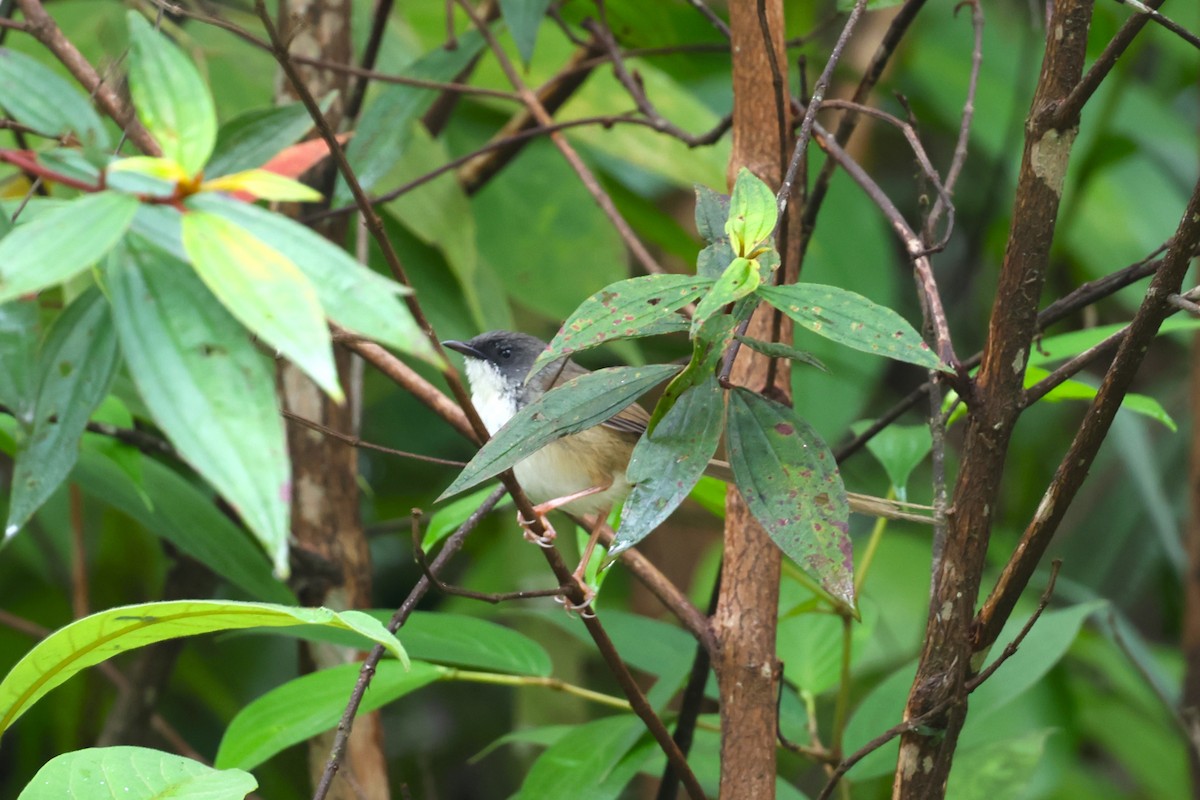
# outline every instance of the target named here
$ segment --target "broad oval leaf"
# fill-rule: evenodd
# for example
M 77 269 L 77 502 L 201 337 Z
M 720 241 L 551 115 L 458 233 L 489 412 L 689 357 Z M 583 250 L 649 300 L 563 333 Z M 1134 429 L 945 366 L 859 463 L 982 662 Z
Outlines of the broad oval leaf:
M 165 640 L 221 631 L 258 627 L 292 626 L 302 624 L 331 626 L 355 631 L 386 647 L 390 653 L 403 661 L 406 657 L 400 643 L 380 622 L 361 612 L 350 611 L 339 613 L 323 608 L 306 608 L 257 603 L 188 600 L 153 602 L 112 608 L 80 619 L 54 632 L 36 644 L 12 669 L 0 684 L 0 732 L 5 730 L 40 698 L 83 669 L 102 662 L 120 653 Z
M 729 202 L 728 216 L 724 228 L 736 255 L 752 259 L 760 245 L 768 240 L 774 231 L 778 216 L 778 208 L 775 195 L 765 183 L 744 167 L 739 170 Z
M 927 345 L 916 330 L 900 315 L 891 309 L 877 304 L 859 294 L 833 286 L 803 283 L 784 286 L 759 287 L 758 294 L 801 326 L 828 339 L 863 352 L 879 355 L 931 369 L 951 371 Z
M 200 173 L 213 150 L 217 130 L 216 117 L 211 94 L 193 64 L 179 49 L 153 28 L 140 13 L 130 10 L 127 15 L 130 36 L 129 87 L 138 118 L 161 147 L 163 156 L 179 163 L 190 176 Z
M 115 746 L 85 749 L 61 754 L 45 764 L 21 793 L 18 800 L 161 800 L 165 798 L 177 798 L 181 800 L 231 800 L 244 797 L 258 787 L 256 779 L 246 771 L 215 769 L 192 759 L 148 748 L 128 746 Z
M 613 367 L 579 376 L 552 390 L 523 408 L 488 441 L 438 499 L 454 495 L 504 471 L 551 442 L 603 422 L 627 406 L 651 388 L 683 369 L 676 365 L 650 365 L 639 367 Z
M 286 257 L 302 271 L 312 284 L 328 317 L 350 330 L 440 367 L 442 362 L 399 296 L 410 293 L 409 289 L 359 263 L 344 250 L 314 231 L 283 216 L 253 205 L 214 195 L 195 195 L 187 201 L 188 207 L 217 215 L 244 229 Z
M 5 302 L 65 281 L 99 260 L 114 247 L 129 227 L 139 206 L 138 200 L 130 196 L 107 191 L 89 195 L 46 211 L 27 223 L 18 226 L 0 241 L 0 302 Z
M 703 324 L 723 307 L 752 293 L 761 284 L 761 274 L 757 262 L 746 258 L 737 257 L 726 268 L 719 279 L 715 282 L 697 306 L 691 324 L 691 332 L 693 337 L 699 332 Z
M 11 88 L 0 96 L 0 104 L 12 118 L 42 134 L 54 136 L 69 132 L 75 133 L 85 148 L 100 150 L 109 149 L 111 144 L 108 134 L 87 96 L 74 85 L 31 57 L 6 48 L 0 48 L 0 84 Z
M 250 330 L 289 359 L 339 403 L 343 398 L 333 359 L 330 339 L 324 313 L 313 285 L 288 257 L 259 239 L 250 231 L 222 216 L 192 209 L 183 215 L 181 232 L 183 245 L 197 273 L 226 309 Z
M 654 335 L 664 332 L 663 323 L 668 323 L 670 330 L 677 330 L 682 320 L 675 312 L 698 299 L 705 288 L 712 285 L 712 280 L 688 275 L 656 274 L 627 279 L 611 284 L 583 301 L 572 315 L 565 321 L 547 349 L 538 358 L 530 372 L 534 375 L 543 366 L 556 358 L 603 344 L 608 341 Z
M 32 423 L 24 440 L 19 442 L 12 477 L 12 493 L 5 530 L 5 539 L 15 534 L 70 473 L 78 457 L 80 441 L 91 414 L 106 394 L 119 362 L 117 340 L 109 306 L 98 288 L 93 287 L 68 306 L 55 323 L 39 355 L 37 386 Z
M 685 499 L 699 479 L 717 448 L 723 428 L 724 392 L 713 375 L 686 390 L 663 416 L 656 426 L 638 442 L 632 454 L 626 475 L 633 487 L 622 508 L 620 526 L 608 555 L 609 559 L 635 545 L 660 525 Z
M 285 435 L 274 395 L 274 376 L 269 361 L 257 351 L 246 333 L 206 289 L 187 265 L 133 234 L 110 258 L 105 273 L 120 343 L 131 374 L 155 420 L 180 453 L 232 506 L 269 554 L 279 576 L 288 570 L 287 543 L 291 494 Z
M 854 607 L 853 565 L 848 527 L 849 503 L 834 457 L 817 433 L 789 408 L 741 387 L 735 387 L 728 399 L 728 452 L 736 483 L 748 507 L 773 541 L 835 600 Z
M 227 727 L 214 760 L 218 768 L 253 769 L 284 749 L 337 726 L 360 672 L 361 663 L 347 663 L 299 677 L 269 691 L 242 708 Z M 373 711 L 442 677 L 445 669 L 420 661 L 413 661 L 407 669 L 395 661 L 382 661 L 377 666 L 370 687 L 358 709 L 359 714 Z

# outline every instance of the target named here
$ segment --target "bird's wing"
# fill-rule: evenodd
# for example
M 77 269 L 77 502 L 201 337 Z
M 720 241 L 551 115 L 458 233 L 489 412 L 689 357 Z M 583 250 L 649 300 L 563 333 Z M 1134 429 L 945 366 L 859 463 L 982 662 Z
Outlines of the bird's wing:
M 651 416 L 642 406 L 635 402 L 601 424 L 611 429 L 638 436 L 646 431 Z M 542 380 L 549 380 L 548 390 L 557 387 L 590 371 L 569 360 L 553 362 L 542 370 L 539 376 L 545 376 Z

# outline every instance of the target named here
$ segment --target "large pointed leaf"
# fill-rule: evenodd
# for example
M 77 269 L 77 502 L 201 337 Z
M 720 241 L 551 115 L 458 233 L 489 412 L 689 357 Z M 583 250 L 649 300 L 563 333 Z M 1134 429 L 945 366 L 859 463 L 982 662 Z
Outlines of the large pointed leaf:
M 216 767 L 253 769 L 280 751 L 337 726 L 359 675 L 361 664 L 347 663 L 296 678 L 264 694 L 242 708 L 227 727 L 215 760 Z M 448 670 L 420 661 L 413 661 L 407 669 L 393 660 L 379 663 L 370 686 L 358 710 L 359 714 L 373 711 L 442 677 Z
M 79 455 L 79 443 L 91 414 L 106 394 L 118 364 L 117 339 L 108 304 L 98 288 L 93 287 L 69 305 L 56 322 L 39 354 L 38 383 L 33 419 L 26 438 L 18 444 L 12 480 L 12 494 L 5 530 L 5 539 L 15 534 L 70 473 Z
M 205 177 L 209 179 L 264 165 L 271 158 L 296 141 L 314 125 L 304 103 L 295 102 L 278 107 L 252 110 L 239 115 L 222 125 L 217 133 L 213 154 L 205 168 Z M 331 94 L 321 101 L 322 112 L 327 110 L 333 98 Z
M 0 84 L 11 88 L 0 95 L 0 104 L 13 119 L 41 133 L 54 136 L 73 131 L 85 146 L 106 149 L 110 147 L 110 138 L 87 96 L 75 86 L 49 68 L 28 56 L 6 48 L 0 48 Z
M 832 597 L 852 607 L 854 603 L 853 566 L 848 528 L 849 504 L 834 457 L 817 433 L 789 408 L 738 386 L 729 395 L 728 434 L 729 456 L 736 483 L 751 512 L 774 542 Z
M 131 10 L 127 15 L 130 35 L 129 86 L 138 118 L 161 147 L 163 156 L 179 163 L 189 175 L 196 175 L 202 170 L 214 147 L 217 129 L 216 116 L 210 92 L 193 64 L 179 49 L 153 28 L 139 12 Z
M 712 280 L 686 275 L 661 274 L 642 276 L 616 282 L 587 298 L 563 324 L 546 351 L 540 354 L 530 374 L 535 373 L 549 361 L 614 340 L 652 335 L 676 329 L 683 321 L 675 312 L 697 299 L 705 288 L 712 285 Z
M 17 800 L 202 800 L 238 800 L 257 788 L 257 781 L 250 773 L 240 770 L 218 770 L 188 758 L 148 748 L 125 746 L 86 749 L 62 754 L 45 763 Z
M 306 608 L 257 603 L 185 600 L 153 602 L 108 609 L 76 621 L 44 638 L 17 663 L 0 684 L 0 732 L 5 730 L 40 698 L 83 669 L 102 662 L 118 654 L 161 641 L 207 633 L 256 627 L 293 626 L 299 624 L 323 625 L 355 631 L 386 647 L 392 655 L 404 661 L 406 656 L 398 640 L 378 621 L 359 611 L 335 612 L 325 608 Z
M 509 468 L 551 442 L 593 426 L 610 418 L 657 384 L 679 371 L 681 367 L 674 365 L 652 365 L 641 367 L 618 367 L 603 369 L 577 377 L 546 393 L 540 398 L 524 407 L 483 446 L 459 476 L 442 494 L 439 500 L 469 488 Z
M 0 241 L 0 302 L 5 302 L 65 281 L 99 260 L 116 244 L 130 225 L 139 205 L 137 198 L 112 192 L 99 192 L 46 211 L 31 221 L 17 227 Z
M 434 89 L 396 84 L 389 84 L 380 88 L 373 101 L 364 111 L 353 139 L 347 149 L 347 156 L 364 191 L 370 192 L 376 182 L 388 172 L 394 162 L 404 151 L 411 135 L 410 123 L 426 111 L 438 95 Z M 485 40 L 473 30 L 458 38 L 455 49 L 439 49 L 432 51 L 400 72 L 403 77 L 443 81 L 450 80 L 467 66 L 482 50 Z M 333 205 L 344 205 L 353 200 L 346 182 L 339 179 L 334 195 Z
M 739 170 L 730 199 L 728 215 L 724 230 L 736 255 L 752 259 L 759 246 L 768 240 L 775 229 L 778 216 L 778 208 L 775 195 L 764 182 L 744 167 Z
M 140 394 L 160 427 L 183 456 L 233 506 L 270 555 L 278 575 L 287 574 L 287 540 L 290 505 L 290 480 L 283 426 L 276 407 L 273 371 L 268 360 L 256 350 L 246 333 L 205 288 L 186 265 L 133 234 L 127 244 L 110 257 L 105 274 L 122 350 Z
M 826 338 L 863 352 L 879 355 L 933 369 L 950 371 L 929 348 L 920 335 L 906 320 L 890 308 L 878 305 L 859 294 L 833 286 L 803 283 L 784 286 L 762 286 L 757 293 L 771 304 L 805 328 Z
M 311 282 L 328 317 L 348 329 L 440 367 L 440 360 L 399 295 L 411 293 L 409 289 L 359 263 L 344 250 L 312 230 L 288 218 L 259 207 L 216 195 L 203 194 L 189 198 L 188 207 L 217 215 L 246 230 L 295 264 Z
M 339 385 L 324 313 L 314 286 L 289 258 L 245 229 L 222 216 L 202 211 L 189 211 L 182 218 L 182 243 L 196 271 L 229 312 L 254 333 L 285 356 L 306 373 L 332 397 L 339 401 L 344 397 Z
M 738 256 L 728 265 L 697 306 L 691 324 L 691 333 L 693 337 L 701 330 L 702 325 L 722 308 L 748 295 L 761 284 L 761 275 L 758 262 Z
M 633 452 L 626 477 L 634 486 L 622 509 L 620 525 L 613 545 L 609 551 L 609 558 L 635 545 L 662 523 L 688 495 L 704 471 L 720 440 L 724 411 L 724 393 L 714 375 L 685 391 L 651 431 L 639 441 Z

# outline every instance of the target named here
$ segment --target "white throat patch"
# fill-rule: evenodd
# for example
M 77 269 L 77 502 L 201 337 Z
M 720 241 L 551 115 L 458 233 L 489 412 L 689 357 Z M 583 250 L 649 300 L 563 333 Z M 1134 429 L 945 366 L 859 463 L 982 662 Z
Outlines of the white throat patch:
M 489 433 L 493 435 L 514 416 L 517 410 L 515 396 L 508 390 L 505 378 L 495 366 L 489 362 L 468 357 L 465 361 L 465 369 L 472 392 L 472 401 Z

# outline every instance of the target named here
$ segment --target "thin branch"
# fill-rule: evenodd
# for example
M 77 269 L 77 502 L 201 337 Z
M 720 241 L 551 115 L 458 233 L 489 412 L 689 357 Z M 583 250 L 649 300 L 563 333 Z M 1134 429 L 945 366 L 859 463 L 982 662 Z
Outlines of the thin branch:
M 687 0 L 688 4 L 701 13 L 725 39 L 731 38 L 731 32 L 727 24 L 701 0 Z
M 1053 559 L 1047 585 L 1034 611 L 1013 640 L 1007 644 L 999 656 L 982 671 L 965 682 L 964 686 L 968 692 L 972 692 L 993 675 L 1005 661 L 1015 654 L 1032 628 L 1049 604 L 1062 563 L 1061 559 Z
M 300 425 L 342 442 L 351 447 L 371 450 L 403 458 L 443 465 L 461 467 L 465 466 L 465 462 L 437 457 L 390 448 L 367 441 L 358 436 L 351 436 L 310 419 L 301 416 L 283 408 L 281 412 L 283 417 Z
M 1179 24 L 1157 11 L 1155 6 L 1144 4 L 1136 0 L 1117 0 L 1117 2 L 1127 5 L 1133 8 L 1139 13 L 1149 17 L 1152 21 L 1173 33 L 1195 48 L 1200 49 L 1200 38 Z

